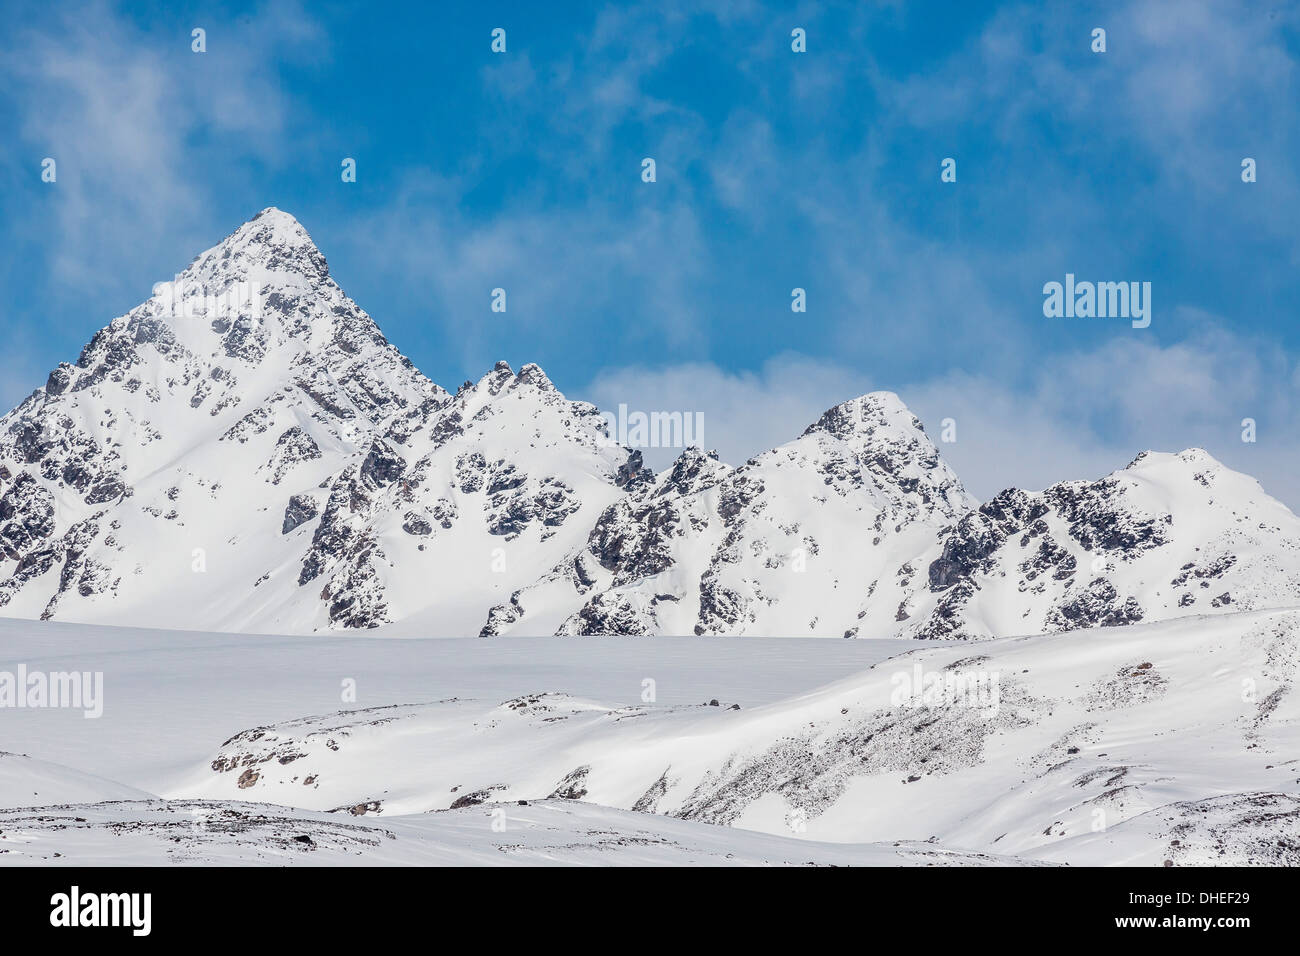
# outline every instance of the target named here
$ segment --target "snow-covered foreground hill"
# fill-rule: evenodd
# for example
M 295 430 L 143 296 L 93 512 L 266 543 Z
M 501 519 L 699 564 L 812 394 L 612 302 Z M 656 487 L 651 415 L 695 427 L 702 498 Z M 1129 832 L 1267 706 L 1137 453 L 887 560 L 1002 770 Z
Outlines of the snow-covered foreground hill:
M 322 637 L 214 634 L 0 619 L 0 670 L 101 672 L 104 676 L 104 716 L 87 720 L 78 709 L 0 708 L 0 750 L 24 753 L 157 793 L 169 791 L 195 767 L 205 765 L 222 740 L 247 727 L 333 711 L 461 697 L 499 702 L 533 692 L 563 692 L 621 703 L 640 702 L 650 679 L 656 701 L 663 706 L 698 704 L 717 698 L 751 707 L 811 690 L 898 653 L 904 646 L 895 641 L 834 641 L 809 654 L 802 642 L 778 639 L 613 638 L 560 640 L 551 638 L 386 640 L 359 636 Z M 355 681 L 355 700 L 344 702 L 345 681 Z
M 0 864 L 108 866 L 140 865 L 483 866 L 685 866 L 936 866 L 1023 865 L 1025 861 L 989 854 L 953 851 L 932 844 L 901 842 L 866 845 L 827 844 L 741 831 L 563 800 L 412 815 L 376 820 L 234 801 L 152 800 L 0 811 Z
M 308 861 L 685 862 L 837 862 L 1271 863 L 1300 864 L 1300 610 L 1250 612 L 987 641 L 976 645 L 692 639 L 395 641 L 181 635 L 59 625 L 7 622 L 3 669 L 99 668 L 104 672 L 104 716 L 89 720 L 70 710 L 0 710 L 0 749 L 29 755 L 0 757 L 0 850 L 0 863 L 58 854 L 71 862 L 106 861 L 114 844 L 121 861 L 176 860 Z M 356 703 L 337 703 L 342 682 L 356 681 Z M 194 828 L 208 810 L 227 824 Z

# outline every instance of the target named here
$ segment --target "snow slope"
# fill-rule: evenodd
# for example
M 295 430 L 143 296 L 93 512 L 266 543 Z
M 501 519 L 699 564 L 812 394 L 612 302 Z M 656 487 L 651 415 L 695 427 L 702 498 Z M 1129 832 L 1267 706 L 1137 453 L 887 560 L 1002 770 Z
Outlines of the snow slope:
M 147 792 L 65 766 L 35 759 L 26 755 L 0 751 L 0 807 L 42 806 L 69 803 L 82 803 L 143 798 L 149 796 Z
M 0 865 L 83 866 L 231 865 L 612 866 L 934 866 L 1033 865 L 1033 861 L 950 850 L 930 844 L 899 843 L 853 846 L 813 843 L 564 801 L 545 801 L 522 806 L 481 807 L 378 821 L 249 803 L 152 800 L 0 811 Z
M 196 766 L 204 765 L 221 742 L 245 727 L 289 720 L 307 714 L 463 696 L 499 701 L 538 691 L 559 691 L 629 704 L 643 702 L 649 679 L 655 702 L 665 706 L 696 704 L 719 698 L 751 707 L 810 690 L 898 653 L 907 646 L 895 641 L 823 642 L 815 654 L 803 642 L 778 639 L 580 639 L 514 638 L 486 642 L 472 638 L 388 640 L 353 634 L 318 636 L 244 635 L 156 630 L 0 619 L 0 672 L 73 671 L 103 674 L 103 717 L 89 720 L 77 709 L 0 708 L 0 749 L 28 754 L 153 793 L 168 792 Z
M 96 669 L 104 673 L 103 716 L 89 720 L 73 709 L 0 709 L 0 746 L 29 755 L 0 757 L 0 862 L 601 862 L 889 863 L 1296 864 L 1300 833 L 1300 611 L 1253 611 L 963 644 L 759 639 L 377 640 L 180 633 L 4 621 L 0 671 Z M 356 701 L 339 701 L 348 682 Z
M 1106 857 L 1112 862 L 1194 861 L 1296 864 L 1300 822 L 1300 612 L 1256 612 L 990 641 L 975 648 L 945 645 L 913 651 L 821 689 L 755 707 L 702 704 L 663 707 L 540 692 L 509 700 L 459 698 L 342 712 L 247 729 L 222 744 L 171 796 L 256 800 L 385 817 L 499 801 L 568 798 L 777 834 L 798 830 L 812 839 L 853 842 L 934 839 L 946 846 L 1059 860 Z M 920 690 L 931 677 L 984 681 L 928 701 L 903 694 L 910 681 Z

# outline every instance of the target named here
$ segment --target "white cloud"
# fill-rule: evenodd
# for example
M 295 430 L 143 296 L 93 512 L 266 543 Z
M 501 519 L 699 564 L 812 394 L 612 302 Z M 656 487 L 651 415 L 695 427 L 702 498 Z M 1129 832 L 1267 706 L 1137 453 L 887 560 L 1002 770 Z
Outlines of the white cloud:
M 861 375 L 849 369 L 794 355 L 783 355 L 767 361 L 760 372 L 727 372 L 710 363 L 689 363 L 656 370 L 633 367 L 605 370 L 576 395 L 612 412 L 623 402 L 630 410 L 700 412 L 704 413 L 703 445 L 718 451 L 721 458 L 735 465 L 760 452 L 797 436 L 829 407 L 870 389 Z M 678 454 L 668 449 L 646 449 L 646 460 L 652 467 L 663 468 Z
M 892 386 L 918 416 L 971 492 L 984 499 L 1011 485 L 1035 490 L 1060 480 L 1099 477 L 1124 466 L 1140 451 L 1204 447 L 1231 467 L 1257 477 L 1271 494 L 1300 506 L 1300 477 L 1294 469 L 1294 449 L 1300 437 L 1298 371 L 1282 352 L 1267 343 L 1245 341 L 1208 324 L 1190 341 L 1166 347 L 1127 333 L 1093 350 L 1045 360 L 1023 385 L 994 377 L 956 372 Z M 631 410 L 704 412 L 704 443 L 733 465 L 796 437 L 828 407 L 887 384 L 864 369 L 786 354 L 767 362 L 759 372 L 728 372 L 708 362 L 655 369 L 631 367 L 605 370 L 576 395 L 609 410 L 624 402 Z M 1260 429 L 1256 444 L 1241 443 L 1241 419 L 1256 418 Z M 957 442 L 940 443 L 941 423 L 946 417 L 956 420 Z M 646 460 L 658 469 L 670 462 L 674 452 L 654 449 Z

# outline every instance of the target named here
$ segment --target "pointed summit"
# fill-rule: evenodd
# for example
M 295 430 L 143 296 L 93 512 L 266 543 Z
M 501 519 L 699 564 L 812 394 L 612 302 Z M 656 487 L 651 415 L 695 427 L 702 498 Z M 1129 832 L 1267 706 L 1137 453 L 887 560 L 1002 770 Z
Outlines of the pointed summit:
M 758 457 L 755 461 L 801 456 L 841 490 L 856 486 L 871 488 L 897 500 L 913 499 L 951 518 L 976 505 L 925 431 L 920 421 L 894 392 L 878 390 L 831 407 L 795 441 Z
M 298 232 L 305 236 L 306 232 L 299 221 L 291 214 L 275 206 L 267 206 L 248 221 L 245 226 L 257 223 L 262 224 L 282 233 Z
M 218 247 L 281 246 L 299 247 L 304 246 L 315 247 L 315 243 L 302 225 L 293 215 L 270 205 L 244 223 L 222 242 Z
M 337 375 L 344 366 L 376 360 L 382 367 L 395 363 L 410 368 L 410 362 L 391 347 L 371 317 L 356 305 L 331 278 L 327 261 L 301 223 L 292 215 L 271 205 L 237 228 L 221 242 L 200 254 L 174 281 L 156 284 L 153 297 L 126 317 L 133 322 L 143 319 L 167 326 L 176 339 L 197 356 L 211 353 L 211 335 L 221 336 L 220 352 L 250 364 L 259 364 L 269 352 L 284 351 L 279 363 L 282 370 L 310 361 L 325 367 L 312 370 L 309 377 Z M 318 357 L 309 361 L 301 354 L 305 351 Z
M 925 431 L 920 422 L 895 392 L 887 391 L 876 391 L 841 403 L 827 410 L 820 419 L 805 430 L 804 435 L 820 432 L 840 438 L 848 438 L 858 434 L 872 435 L 878 428 L 890 428 L 902 431 Z
M 541 367 L 535 363 L 528 363 L 523 366 L 516 377 L 516 381 L 522 384 L 532 385 L 544 391 L 554 391 L 554 385 Z
M 185 272 L 207 280 L 221 281 L 259 277 L 262 272 L 296 274 L 309 280 L 324 281 L 329 279 L 329 269 L 325 258 L 303 226 L 292 215 L 272 206 L 264 209 L 237 229 L 223 241 L 198 256 Z

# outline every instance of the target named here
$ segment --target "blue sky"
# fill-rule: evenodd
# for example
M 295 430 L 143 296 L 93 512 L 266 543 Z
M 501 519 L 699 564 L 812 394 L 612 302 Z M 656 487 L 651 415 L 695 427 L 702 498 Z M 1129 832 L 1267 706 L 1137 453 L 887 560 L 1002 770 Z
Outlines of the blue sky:
M 937 435 L 941 418 L 955 418 L 959 441 L 942 449 L 976 494 L 1107 473 L 1143 450 L 1201 446 L 1300 506 L 1298 388 L 1300 15 L 1295 4 L 1202 3 L 727 3 L 534 4 L 6 4 L 1 53 L 0 286 L 6 347 L 0 359 L 0 398 L 12 405 L 107 323 L 267 204 L 292 212 L 312 234 L 342 286 L 424 372 L 449 389 L 499 360 L 540 363 L 565 393 L 607 406 L 704 411 L 706 441 L 734 462 L 794 436 L 826 406 L 872 389 L 895 389 Z M 1121 320 L 1044 318 L 1042 285 L 1070 272 L 1082 279 L 1152 282 L 1152 326 L 1137 331 Z M 807 289 L 808 313 L 790 312 L 791 288 Z M 57 158 L 58 183 L 40 181 L 43 157 Z M 508 313 L 490 311 L 492 288 L 508 290 Z M 1258 442 L 1239 440 L 1244 416 L 1258 420 Z M 940 182 L 942 158 L 957 159 L 957 183 Z M 190 52 L 192 28 L 207 30 L 207 53 Z M 357 159 L 357 183 L 340 181 L 342 158 Z M 657 183 L 641 182 L 641 159 L 656 159 Z M 1256 159 L 1258 182 L 1241 182 L 1242 158 Z M 492 54 L 490 32 L 506 29 L 507 53 Z M 793 28 L 807 31 L 807 53 L 791 52 Z M 1091 52 L 1093 28 L 1107 30 L 1107 52 Z

